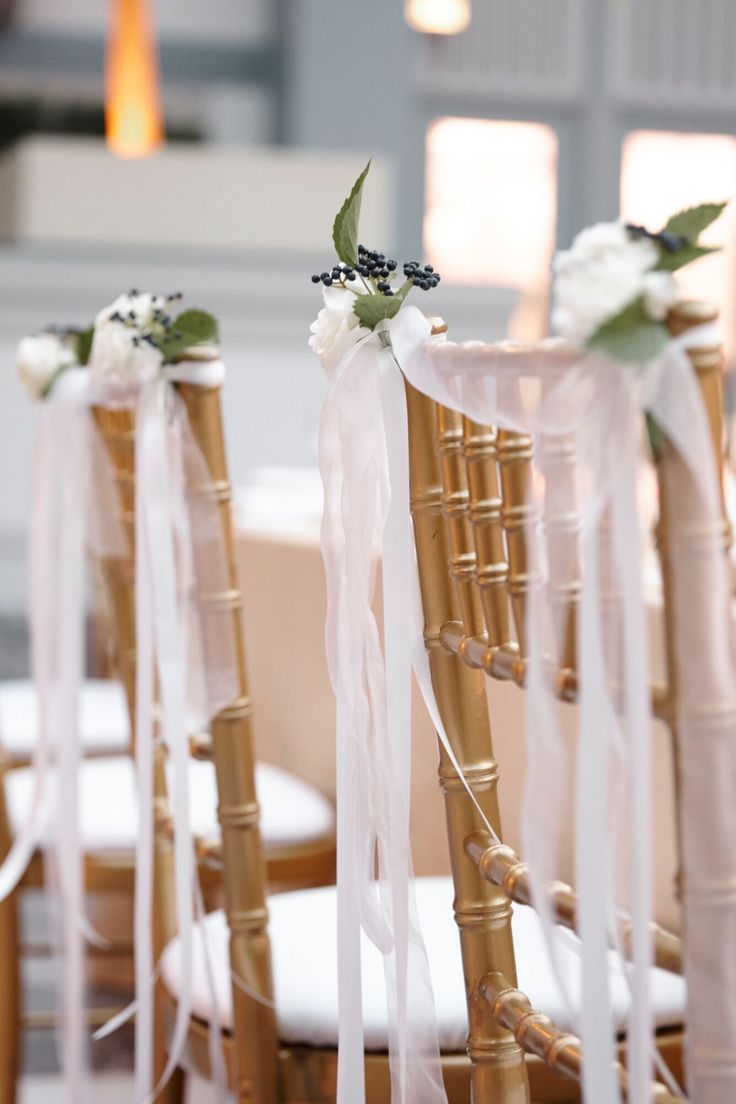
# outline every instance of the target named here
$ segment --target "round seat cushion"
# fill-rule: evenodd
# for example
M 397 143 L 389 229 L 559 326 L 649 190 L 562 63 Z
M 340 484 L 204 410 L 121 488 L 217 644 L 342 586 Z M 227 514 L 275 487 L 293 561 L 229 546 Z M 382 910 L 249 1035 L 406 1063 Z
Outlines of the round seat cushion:
M 276 1007 L 280 1037 L 285 1043 L 335 1047 L 338 1039 L 336 887 L 324 887 L 275 895 L 269 899 L 270 930 Z M 467 1014 L 458 932 L 452 911 L 453 889 L 450 878 L 418 878 L 415 883 L 418 911 L 427 949 L 436 1006 L 440 1047 L 447 1052 L 463 1052 L 467 1034 Z M 519 984 L 536 1009 L 546 1012 L 564 1032 L 576 1030 L 549 963 L 539 919 L 532 908 L 513 905 L 513 932 Z M 194 1015 L 207 1022 L 210 1016 L 211 1000 L 203 950 L 203 939 L 209 947 L 220 1019 L 225 1027 L 232 1027 L 232 1001 L 228 952 L 228 931 L 223 911 L 210 913 L 196 931 L 192 989 Z M 362 981 L 366 1048 L 386 1051 L 388 1042 L 384 973 L 381 953 L 364 938 Z M 655 1015 L 657 1026 L 674 1026 L 682 1022 L 685 1004 L 684 979 L 654 968 L 652 975 Z M 558 932 L 560 960 L 574 994 L 579 987 L 580 959 L 574 948 L 578 940 L 570 932 Z M 162 978 L 174 998 L 180 990 L 181 946 L 177 938 L 166 947 L 162 960 Z M 616 958 L 610 955 L 614 1012 L 618 1023 L 623 1027 L 630 994 Z
M 137 837 L 138 825 L 134 763 L 127 755 L 82 761 L 80 768 L 80 829 L 85 851 L 133 851 Z M 256 767 L 256 787 L 261 815 L 261 830 L 265 848 L 302 844 L 324 837 L 333 830 L 334 818 L 332 805 L 317 789 L 285 770 L 259 762 Z M 190 799 L 193 830 L 199 835 L 210 838 L 220 836 L 216 814 L 217 796 L 214 766 L 210 763 L 191 760 L 190 765 Z M 18 827 L 26 816 L 33 791 L 34 780 L 32 768 L 19 768 L 8 772 L 5 779 L 9 815 L 12 827 Z
M 82 745 L 86 754 L 125 752 L 129 745 L 130 733 L 127 707 L 123 688 L 117 680 L 85 679 L 80 685 L 79 720 Z M 38 731 L 38 703 L 36 690 L 32 679 L 0 680 L 0 746 L 13 759 L 26 759 L 30 757 L 36 744 Z

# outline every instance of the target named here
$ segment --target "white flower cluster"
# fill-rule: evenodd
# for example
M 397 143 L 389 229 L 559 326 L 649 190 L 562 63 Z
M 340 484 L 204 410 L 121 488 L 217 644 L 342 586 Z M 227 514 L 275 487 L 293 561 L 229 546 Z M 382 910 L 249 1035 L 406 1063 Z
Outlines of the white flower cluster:
M 662 321 L 675 301 L 677 293 L 676 283 L 671 273 L 653 270 L 660 256 L 657 246 L 647 237 L 632 238 L 622 223 L 599 223 L 578 234 L 569 250 L 557 253 L 553 265 L 554 276 L 552 325 L 559 334 L 576 346 L 582 347 L 601 325 L 619 313 L 638 298 L 642 297 L 647 315 L 653 320 Z
M 123 390 L 128 390 L 155 377 L 163 362 L 163 354 L 152 339 L 151 334 L 159 325 L 159 320 L 166 311 L 169 300 L 160 296 L 133 291 L 119 297 L 96 315 L 92 346 L 89 362 L 93 380 L 110 383 Z
M 70 342 L 65 336 L 52 332 L 43 332 L 37 335 L 25 337 L 20 341 L 17 352 L 17 369 L 21 383 L 25 391 L 34 399 L 41 399 L 46 395 L 59 374 L 66 369 L 75 365 L 77 360 L 75 352 Z
M 334 372 L 343 355 L 362 338 L 368 335 L 369 330 L 361 326 L 353 310 L 354 295 L 345 287 L 324 287 L 323 292 L 324 305 L 310 329 L 312 335 L 309 340 L 309 347 L 318 355 L 323 369 L 329 378 Z

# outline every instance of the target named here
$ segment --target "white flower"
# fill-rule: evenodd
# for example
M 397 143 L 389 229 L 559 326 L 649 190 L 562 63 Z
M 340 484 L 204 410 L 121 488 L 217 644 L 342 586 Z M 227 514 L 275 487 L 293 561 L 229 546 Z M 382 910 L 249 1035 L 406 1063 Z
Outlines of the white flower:
M 324 306 L 310 327 L 312 335 L 309 340 L 309 346 L 319 357 L 323 368 L 328 377 L 334 372 L 341 359 L 348 350 L 362 338 L 368 335 L 369 330 L 361 326 L 353 311 L 354 295 L 345 288 L 325 287 L 323 291 Z
M 148 293 L 121 295 L 111 304 L 99 312 L 95 320 L 94 333 L 89 363 L 94 380 L 110 383 L 124 390 L 132 389 L 156 376 L 163 362 L 163 353 L 147 337 L 155 323 L 154 312 L 165 310 L 166 300 Z
M 552 323 L 557 332 L 574 344 L 581 347 L 599 327 L 640 296 L 645 296 L 650 284 L 654 311 L 659 311 L 666 295 L 664 281 L 651 279 L 661 274 L 651 272 L 659 258 L 659 250 L 648 237 L 631 238 L 622 223 L 603 223 L 582 231 L 574 240 L 571 249 L 557 254 L 553 264 L 554 280 Z M 652 317 L 664 317 L 653 312 Z
M 42 333 L 37 335 L 23 338 L 19 344 L 17 354 L 17 367 L 22 386 L 32 398 L 39 399 L 45 396 L 57 375 L 62 371 L 76 363 L 76 357 L 72 348 L 56 333 Z
M 664 271 L 654 271 L 644 275 L 644 299 L 645 309 L 649 317 L 658 321 L 664 320 L 677 298 L 678 290 L 676 281 L 672 273 Z

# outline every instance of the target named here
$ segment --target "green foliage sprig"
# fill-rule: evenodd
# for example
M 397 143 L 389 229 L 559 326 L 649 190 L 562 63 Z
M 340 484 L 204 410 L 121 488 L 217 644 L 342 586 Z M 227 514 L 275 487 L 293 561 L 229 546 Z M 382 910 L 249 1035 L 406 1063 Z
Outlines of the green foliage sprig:
M 399 278 L 397 261 L 376 250 L 368 249 L 359 243 L 359 227 L 363 190 L 371 165 L 370 159 L 357 178 L 334 220 L 332 236 L 338 261 L 330 271 L 312 275 L 312 282 L 341 287 L 354 296 L 353 312 L 363 327 L 373 330 L 381 321 L 392 318 L 398 313 L 412 287 L 426 291 L 437 286 L 441 278 L 431 265 L 421 265 L 416 261 L 403 262 L 402 269 L 404 279 L 400 286 L 395 283 Z
M 587 348 L 604 353 L 612 358 L 630 363 L 644 363 L 656 356 L 667 344 L 669 335 L 664 322 L 653 319 L 647 314 L 644 297 L 639 296 L 603 324 L 588 338 Z M 719 251 L 719 247 L 704 246 L 699 243 L 699 236 L 720 216 L 728 203 L 706 203 L 683 210 L 672 216 L 662 230 L 653 234 L 644 227 L 628 224 L 626 229 L 632 239 L 647 237 L 659 249 L 659 257 L 651 271 L 674 272 L 706 255 Z

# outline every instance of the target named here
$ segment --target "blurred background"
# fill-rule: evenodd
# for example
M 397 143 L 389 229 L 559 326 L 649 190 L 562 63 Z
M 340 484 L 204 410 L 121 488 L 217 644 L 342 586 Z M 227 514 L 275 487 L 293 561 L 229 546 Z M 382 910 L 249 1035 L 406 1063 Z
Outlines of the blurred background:
M 736 59 L 736 9 L 730 0 L 471 0 L 245 0 L 157 0 L 149 28 L 159 60 L 164 142 L 139 101 L 156 82 L 128 41 L 146 5 L 88 0 L 0 0 L 0 449 L 0 608 L 7 616 L 24 600 L 23 565 L 35 413 L 15 383 L 14 349 L 19 337 L 51 322 L 87 323 L 94 311 L 128 286 L 185 291 L 188 302 L 217 312 L 230 373 L 228 414 L 233 473 L 239 483 L 256 464 L 312 465 L 323 383 L 306 346 L 307 327 L 319 304 L 308 275 L 331 262 L 331 218 L 368 155 L 376 157 L 365 200 L 364 235 L 371 246 L 434 263 L 445 278 L 433 301 L 458 337 L 539 336 L 547 326 L 549 258 L 584 225 L 619 213 L 655 227 L 679 205 L 736 192 Z M 694 266 L 687 286 L 721 301 L 730 355 L 734 340 L 734 210 L 713 231 L 728 238 L 725 253 Z M 136 110 L 133 132 L 105 143 L 105 66 L 127 52 Z M 121 85 L 108 66 L 108 94 Z

